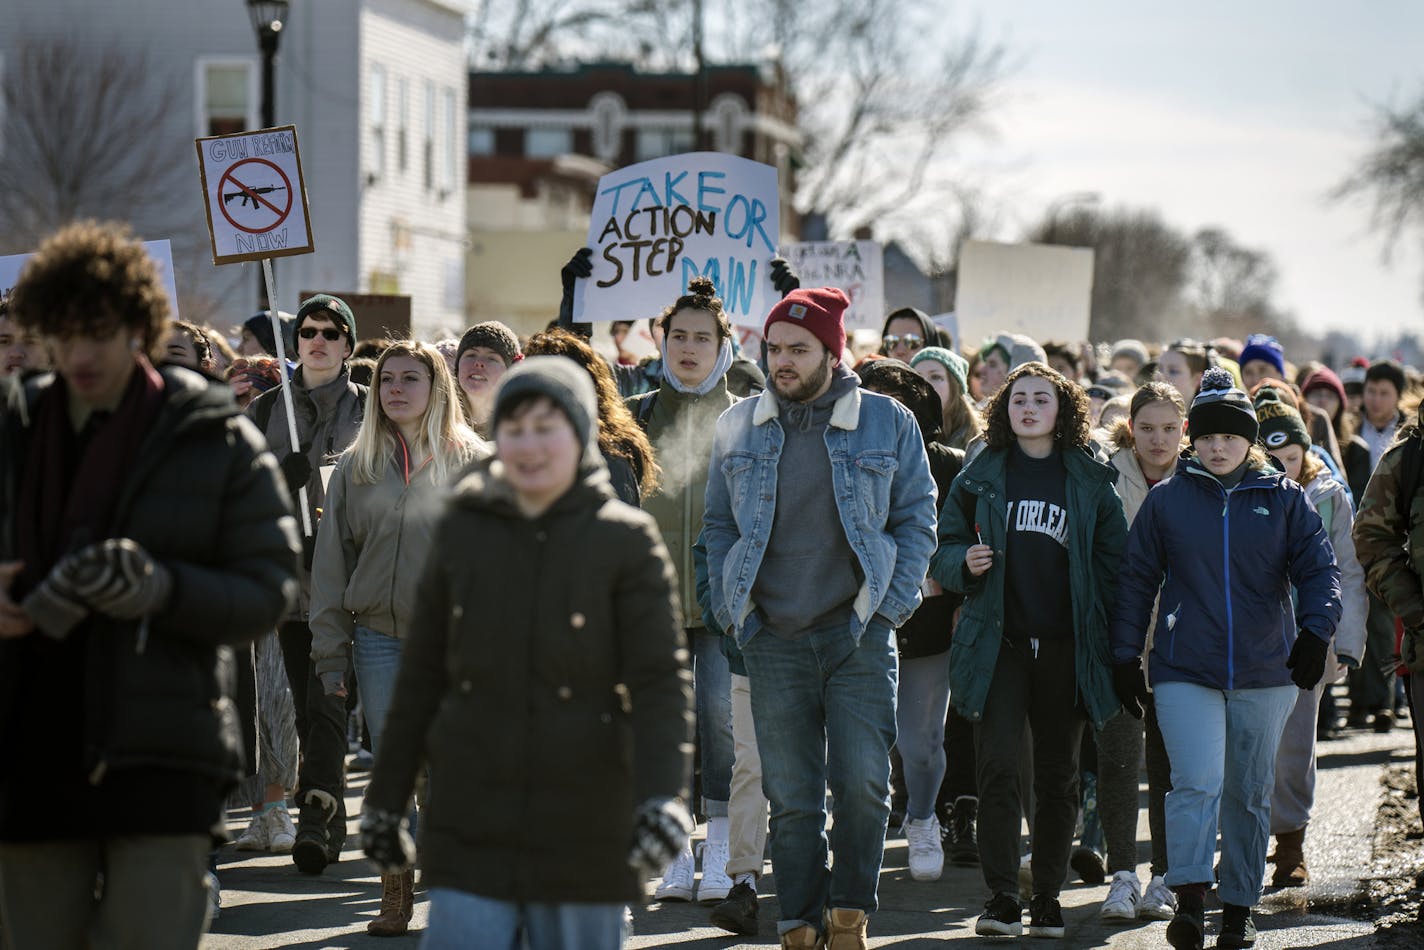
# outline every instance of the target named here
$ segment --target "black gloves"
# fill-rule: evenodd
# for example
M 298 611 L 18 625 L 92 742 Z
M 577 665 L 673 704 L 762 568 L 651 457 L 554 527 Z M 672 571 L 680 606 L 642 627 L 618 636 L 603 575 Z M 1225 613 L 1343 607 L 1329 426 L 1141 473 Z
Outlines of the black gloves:
M 1324 640 L 1302 628 L 1299 632 L 1287 662 L 1287 667 L 1292 671 L 1291 676 L 1293 682 L 1302 690 L 1312 690 L 1319 683 L 1325 672 L 1330 645 Z
M 654 798 L 644 802 L 635 812 L 633 834 L 628 860 L 631 867 L 643 877 L 659 876 L 684 848 L 695 826 L 686 807 L 677 798 Z
M 592 337 L 592 325 L 586 322 L 574 323 L 572 318 L 575 280 L 589 277 L 592 273 L 592 249 L 585 247 L 576 252 L 561 270 L 562 293 L 558 318 L 559 326 L 587 340 Z
M 576 279 L 587 278 L 592 275 L 592 268 L 591 259 L 594 251 L 590 248 L 585 247 L 578 250 L 563 267 L 560 272 L 563 292 L 567 294 L 572 294 Z
M 361 845 L 364 852 L 378 867 L 383 874 L 399 873 L 413 866 L 415 861 L 415 845 L 406 828 L 406 816 L 369 807 L 363 810 L 360 827 Z
M 1142 719 L 1149 696 L 1147 684 L 1140 658 L 1125 662 L 1114 664 L 1112 674 L 1114 691 L 1124 710 L 1136 719 Z
M 792 291 L 800 288 L 800 278 L 791 268 L 787 261 L 781 258 L 775 258 L 771 261 L 770 270 L 770 278 L 774 288 L 783 298 Z
M 311 446 L 307 446 L 289 454 L 282 459 L 279 466 L 290 491 L 294 494 L 301 488 L 307 484 L 311 477 L 313 469 L 308 454 Z

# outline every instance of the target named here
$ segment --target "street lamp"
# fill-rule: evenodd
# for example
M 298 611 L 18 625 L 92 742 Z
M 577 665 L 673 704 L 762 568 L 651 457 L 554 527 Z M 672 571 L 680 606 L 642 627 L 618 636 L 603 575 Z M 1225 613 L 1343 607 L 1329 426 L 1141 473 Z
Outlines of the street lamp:
M 261 128 L 275 127 L 275 80 L 274 66 L 283 27 L 290 4 L 288 0 L 245 0 L 253 27 L 256 32 L 263 59 L 263 72 L 261 114 Z M 260 268 L 258 273 L 259 297 L 264 309 L 271 309 L 275 304 L 267 299 L 266 286 Z

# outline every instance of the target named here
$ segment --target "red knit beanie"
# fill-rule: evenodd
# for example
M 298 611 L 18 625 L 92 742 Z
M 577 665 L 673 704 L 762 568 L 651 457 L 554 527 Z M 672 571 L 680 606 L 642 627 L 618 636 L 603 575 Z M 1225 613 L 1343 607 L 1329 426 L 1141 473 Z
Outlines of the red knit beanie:
M 837 288 L 795 289 L 773 307 L 765 322 L 762 337 L 767 336 L 773 324 L 784 321 L 800 325 L 815 335 L 839 362 L 845 347 L 844 314 L 850 303 L 845 293 Z

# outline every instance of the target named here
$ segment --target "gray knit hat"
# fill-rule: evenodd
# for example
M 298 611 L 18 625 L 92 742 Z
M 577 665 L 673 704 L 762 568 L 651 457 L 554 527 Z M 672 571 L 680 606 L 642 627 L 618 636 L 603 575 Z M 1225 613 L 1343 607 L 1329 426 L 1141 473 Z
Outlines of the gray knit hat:
M 543 355 L 525 358 L 503 376 L 496 394 L 490 425 L 495 427 L 518 397 L 530 394 L 550 398 L 568 417 L 584 449 L 584 460 L 590 460 L 590 450 L 597 450 L 597 397 L 591 376 L 584 368 L 567 357 L 555 355 Z

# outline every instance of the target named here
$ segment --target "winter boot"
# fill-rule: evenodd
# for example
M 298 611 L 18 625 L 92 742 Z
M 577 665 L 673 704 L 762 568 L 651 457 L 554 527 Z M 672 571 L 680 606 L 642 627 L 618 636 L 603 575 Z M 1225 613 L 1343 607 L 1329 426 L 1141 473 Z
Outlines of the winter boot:
M 367 924 L 367 933 L 376 936 L 398 936 L 406 934 L 413 912 L 413 885 L 414 874 L 411 869 L 394 874 L 382 873 L 382 896 L 379 915 Z
M 1257 932 L 1251 914 L 1250 907 L 1223 902 L 1223 911 L 1221 921 L 1221 930 L 1215 946 L 1221 950 L 1243 950 L 1254 946 L 1257 938 Z
M 1309 883 L 1309 876 L 1303 852 L 1305 828 L 1295 831 L 1276 835 L 1276 848 L 1273 858 L 1275 866 L 1271 881 L 1272 887 L 1302 887 Z
M 959 796 L 954 803 L 949 816 L 947 846 L 950 862 L 959 866 L 978 866 L 979 860 L 976 832 L 977 806 L 977 798 L 970 796 Z
M 329 850 L 329 827 L 338 812 L 338 803 L 332 795 L 317 788 L 304 793 L 301 798 L 297 834 L 292 850 L 293 861 L 304 874 L 320 874 L 330 861 Z
M 1177 888 L 1177 912 L 1168 925 L 1166 936 L 1169 944 L 1176 950 L 1202 950 L 1205 930 L 1204 915 L 1204 900 L 1206 884 L 1193 884 Z
M 780 945 L 783 950 L 821 950 L 825 945 L 821 936 L 813 927 L 806 925 L 794 929 L 780 936 Z
M 868 919 L 866 913 L 856 909 L 835 908 L 825 911 L 825 950 L 866 950 Z

